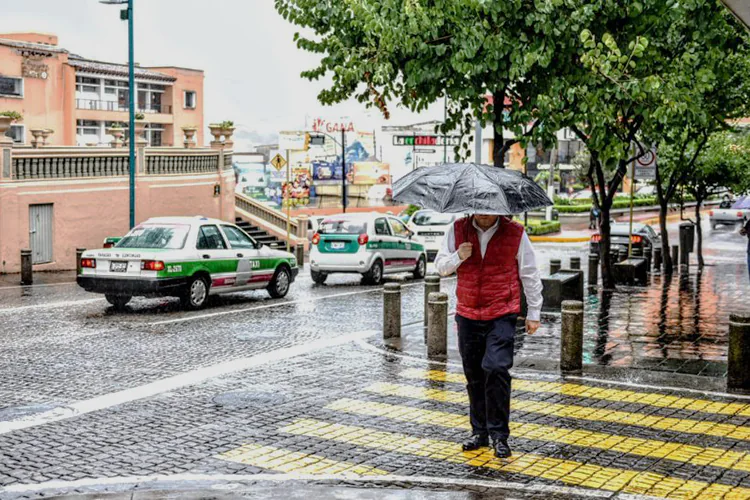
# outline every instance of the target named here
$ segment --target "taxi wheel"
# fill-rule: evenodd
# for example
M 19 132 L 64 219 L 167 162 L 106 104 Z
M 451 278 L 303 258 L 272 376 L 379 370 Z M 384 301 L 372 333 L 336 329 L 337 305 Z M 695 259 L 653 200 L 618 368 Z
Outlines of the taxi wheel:
M 199 309 L 204 307 L 208 303 L 210 285 L 207 279 L 202 276 L 193 276 L 189 281 L 186 289 L 184 293 L 180 298 L 183 306 L 190 309 Z
M 272 298 L 282 298 L 286 296 L 289 290 L 291 282 L 290 271 L 285 267 L 279 267 L 277 270 L 272 280 L 267 289 Z
M 363 274 L 363 280 L 365 284 L 372 285 L 378 285 L 382 284 L 383 280 L 383 266 L 382 261 L 378 258 L 373 264 L 369 271 Z
M 416 279 L 423 279 L 426 274 L 426 266 L 427 266 L 425 257 L 421 256 L 414 271 L 413 276 Z
M 121 295 L 105 294 L 105 299 L 118 310 L 124 309 L 127 304 L 129 303 L 132 298 L 131 296 Z
M 311 271 L 311 277 L 314 283 L 321 285 L 325 283 L 327 279 L 328 275 L 326 273 L 322 272 Z

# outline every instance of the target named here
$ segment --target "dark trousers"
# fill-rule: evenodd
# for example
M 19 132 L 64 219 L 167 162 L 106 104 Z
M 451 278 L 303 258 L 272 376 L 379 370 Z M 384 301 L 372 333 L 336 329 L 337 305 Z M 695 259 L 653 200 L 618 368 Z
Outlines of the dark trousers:
M 509 438 L 509 423 L 511 384 L 509 369 L 513 366 L 514 340 L 517 316 L 513 315 L 504 316 L 491 321 L 481 321 L 471 320 L 457 315 L 459 349 L 467 382 L 467 388 L 470 404 L 470 421 L 474 435 L 490 436 L 493 440 Z

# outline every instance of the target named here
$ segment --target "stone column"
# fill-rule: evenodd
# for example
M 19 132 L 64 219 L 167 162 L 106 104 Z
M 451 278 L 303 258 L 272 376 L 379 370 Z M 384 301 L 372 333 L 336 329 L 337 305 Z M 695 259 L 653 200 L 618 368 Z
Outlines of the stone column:
M 750 389 L 750 315 L 730 314 L 729 323 L 728 369 L 728 375 L 727 384 L 728 388 L 737 389 Z
M 0 179 L 12 179 L 12 155 L 13 141 L 10 137 L 6 137 L 3 131 L 0 135 Z
M 384 286 L 383 295 L 383 339 L 399 338 L 401 335 L 401 285 L 397 283 L 388 283 Z
M 442 291 L 435 293 L 431 293 L 428 298 L 428 316 L 427 339 L 427 347 L 428 357 L 444 357 L 447 353 L 447 326 L 448 320 L 447 316 L 448 310 L 448 295 Z
M 563 301 L 562 306 L 562 323 L 560 367 L 563 372 L 572 372 L 582 370 L 583 328 L 583 303 L 580 301 Z

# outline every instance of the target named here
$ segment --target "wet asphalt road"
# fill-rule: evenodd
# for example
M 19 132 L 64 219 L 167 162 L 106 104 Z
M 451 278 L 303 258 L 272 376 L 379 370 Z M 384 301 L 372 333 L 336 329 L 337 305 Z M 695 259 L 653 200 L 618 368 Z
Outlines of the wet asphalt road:
M 273 300 L 263 291 L 245 292 L 217 297 L 202 311 L 182 311 L 176 299 L 134 299 L 125 312 L 117 312 L 100 296 L 85 292 L 70 281 L 72 274 L 44 276 L 44 286 L 16 287 L 6 281 L 0 287 L 0 368 L 4 376 L 0 382 L 0 422 L 44 409 L 141 385 L 202 367 L 342 334 L 381 329 L 381 288 L 361 286 L 359 276 L 333 275 L 325 286 L 313 285 L 307 269 L 302 272 L 285 299 Z M 713 275 L 710 291 L 729 294 L 723 308 L 728 311 L 747 291 L 747 275 L 743 276 L 744 239 L 735 231 L 706 232 L 707 260 L 721 268 L 710 268 L 706 274 Z M 652 302 L 659 294 L 656 288 L 652 294 L 635 293 L 625 290 L 609 301 L 606 323 L 631 335 L 630 328 L 645 328 L 642 318 L 634 318 L 632 297 L 641 294 L 643 302 Z M 403 282 L 403 324 L 408 325 L 422 321 L 422 285 L 405 275 L 394 279 Z M 543 274 L 547 274 L 549 258 L 559 257 L 566 265 L 570 256 L 581 255 L 586 263 L 587 243 L 572 244 L 536 244 L 537 255 Z M 547 318 L 547 324 L 526 348 L 529 354 L 544 357 L 557 350 L 558 321 L 553 314 Z M 618 344 L 611 353 L 599 352 L 598 357 L 622 366 L 632 360 L 632 349 Z M 691 325 L 695 324 L 680 311 L 679 316 L 666 318 L 672 323 Z M 592 318 L 588 329 L 601 331 L 602 312 Z M 455 287 L 455 279 L 443 280 L 443 289 L 451 295 Z M 723 353 L 720 349 L 713 353 L 720 359 Z M 710 310 L 702 313 L 711 318 Z

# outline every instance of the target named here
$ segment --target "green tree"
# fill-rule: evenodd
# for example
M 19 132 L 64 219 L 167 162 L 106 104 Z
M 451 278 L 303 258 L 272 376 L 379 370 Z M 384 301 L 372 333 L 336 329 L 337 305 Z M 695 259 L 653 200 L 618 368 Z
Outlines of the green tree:
M 750 136 L 746 134 L 740 135 L 727 132 L 722 132 L 713 135 L 709 138 L 698 156 L 690 175 L 686 176 L 684 187 L 696 199 L 695 216 L 697 228 L 697 253 L 699 268 L 704 266 L 701 217 L 700 212 L 704 202 L 711 196 L 718 193 L 724 188 L 728 188 L 737 193 L 746 193 L 750 188 Z

